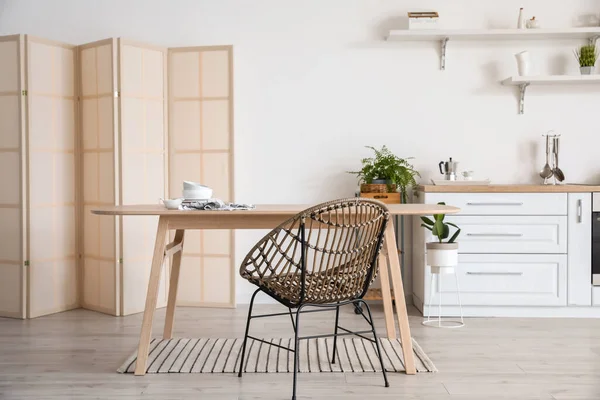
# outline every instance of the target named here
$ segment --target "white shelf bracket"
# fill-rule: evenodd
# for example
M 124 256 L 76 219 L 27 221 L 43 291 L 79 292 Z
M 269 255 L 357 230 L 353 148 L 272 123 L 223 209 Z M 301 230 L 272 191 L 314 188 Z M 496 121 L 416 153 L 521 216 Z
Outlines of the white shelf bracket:
M 446 55 L 447 43 L 449 40 L 448 36 L 441 40 L 441 63 L 440 68 L 443 72 L 445 70 L 446 62 Z
M 520 90 L 519 107 L 519 114 L 524 114 L 525 104 L 525 98 L 526 90 L 529 85 L 529 83 L 524 83 L 519 86 Z

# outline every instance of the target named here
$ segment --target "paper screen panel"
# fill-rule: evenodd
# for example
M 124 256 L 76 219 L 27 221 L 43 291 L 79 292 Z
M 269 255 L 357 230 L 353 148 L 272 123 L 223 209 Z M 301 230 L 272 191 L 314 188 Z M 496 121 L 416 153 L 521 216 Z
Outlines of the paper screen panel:
M 77 286 L 77 266 L 75 186 L 75 117 L 76 104 L 75 81 L 75 64 L 76 56 L 74 47 L 28 37 L 26 43 L 28 61 L 27 70 L 29 161 L 29 234 L 30 242 L 29 293 L 28 316 L 33 317 L 62 311 L 78 307 Z
M 1 189 L 0 194 L 0 247 L 0 317 L 25 318 L 23 296 L 25 289 L 25 272 L 23 264 L 24 247 L 23 238 L 23 193 L 21 160 L 23 155 L 21 144 L 22 131 L 21 126 L 21 106 L 22 98 L 20 93 L 23 70 L 20 36 L 0 37 L 0 185 Z
M 169 68 L 170 86 L 169 105 L 170 109 L 169 130 L 169 193 L 171 197 L 180 197 L 182 192 L 182 181 L 189 180 L 206 184 L 214 189 L 214 196 L 226 201 L 234 201 L 233 190 L 233 127 L 232 48 L 228 46 L 216 46 L 176 49 L 169 49 Z M 233 258 L 233 231 L 204 231 L 200 233 L 186 233 L 186 237 L 178 297 L 178 305 L 231 307 L 235 305 L 235 279 Z
M 101 217 L 91 214 L 91 210 L 96 207 L 117 204 L 116 193 L 115 162 L 115 126 L 116 56 L 116 44 L 113 38 L 83 45 L 79 49 L 79 68 L 81 112 L 81 179 L 82 222 L 81 227 L 83 237 L 82 244 L 83 261 L 81 282 L 83 307 L 113 315 L 119 315 L 118 291 L 120 267 L 118 261 L 118 220 L 114 217 Z
M 120 119 L 121 157 L 121 196 L 122 204 L 157 204 L 160 198 L 165 197 L 165 159 L 166 155 L 165 144 L 166 140 L 165 117 L 165 50 L 120 40 Z M 144 309 L 158 219 L 154 217 L 123 219 L 122 236 L 123 261 L 122 304 L 121 310 L 123 315 L 140 312 Z M 163 268 L 157 307 L 165 307 L 167 299 L 168 268 Z

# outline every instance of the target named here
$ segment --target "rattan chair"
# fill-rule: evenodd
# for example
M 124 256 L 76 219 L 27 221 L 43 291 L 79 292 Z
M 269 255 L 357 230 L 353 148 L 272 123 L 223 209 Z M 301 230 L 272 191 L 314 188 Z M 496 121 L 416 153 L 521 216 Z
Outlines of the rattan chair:
M 384 204 L 370 199 L 350 198 L 323 203 L 303 211 L 271 231 L 255 245 L 243 261 L 240 270 L 241 276 L 258 287 L 251 299 L 241 357 L 238 377 L 242 376 L 246 346 L 248 338 L 279 347 L 294 353 L 293 400 L 296 398 L 297 375 L 300 355 L 298 351 L 300 340 L 334 336 L 332 363 L 336 362 L 336 344 L 338 336 L 356 335 L 375 343 L 384 378 L 385 386 L 389 386 L 371 313 L 367 303 L 362 299 L 377 273 L 377 257 L 382 244 L 384 231 L 389 219 L 389 212 Z M 294 348 L 282 347 L 249 335 L 250 321 L 256 318 L 286 315 L 290 315 L 295 336 Z M 300 314 L 306 312 L 327 311 L 335 310 L 334 333 L 312 336 L 300 336 Z M 339 326 L 339 314 L 340 306 L 352 304 L 359 310 L 366 309 L 368 316 L 360 312 L 370 326 L 370 330 L 352 331 Z M 252 315 L 255 296 L 262 291 L 289 309 L 287 313 Z M 308 306 L 322 309 L 302 310 Z M 362 334 L 373 334 L 372 339 Z

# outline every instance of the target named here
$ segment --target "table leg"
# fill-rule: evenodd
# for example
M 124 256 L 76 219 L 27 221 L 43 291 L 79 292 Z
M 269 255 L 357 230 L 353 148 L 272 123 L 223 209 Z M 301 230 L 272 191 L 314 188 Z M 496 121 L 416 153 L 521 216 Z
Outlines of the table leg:
M 174 318 L 176 303 L 179 278 L 180 272 L 180 268 L 183 250 L 184 230 L 176 230 L 176 231 L 173 243 L 175 245 L 181 244 L 182 248 L 172 256 L 171 271 L 169 289 L 168 299 L 163 336 L 164 339 L 171 339 L 173 330 Z
M 148 359 L 149 348 L 152 331 L 152 326 L 154 314 L 156 308 L 158 292 L 164 256 L 166 240 L 168 229 L 168 222 L 165 216 L 161 216 L 159 220 L 158 225 L 148 288 L 142 324 L 135 371 L 135 375 L 145 375 L 147 359 Z
M 402 345 L 405 364 L 407 374 L 416 374 L 415 364 L 411 337 L 406 305 L 399 260 L 396 241 L 396 237 L 394 231 L 394 225 L 390 223 L 386 227 L 384 244 L 388 259 L 391 273 L 391 278 L 395 299 L 396 310 L 398 318 L 400 334 Z
M 391 294 L 387 256 L 385 251 L 383 248 L 378 258 L 379 270 L 383 305 L 386 328 L 387 337 L 394 340 L 397 336 L 396 334 L 395 321 L 393 313 L 393 308 Z

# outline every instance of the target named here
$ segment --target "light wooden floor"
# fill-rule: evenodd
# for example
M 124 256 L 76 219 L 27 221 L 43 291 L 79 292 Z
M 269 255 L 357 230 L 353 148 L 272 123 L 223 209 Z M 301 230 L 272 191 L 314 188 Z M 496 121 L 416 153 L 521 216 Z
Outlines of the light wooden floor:
M 469 319 L 465 328 L 457 330 L 444 330 L 422 327 L 416 311 L 412 310 L 411 323 L 414 335 L 441 372 L 408 376 L 401 374 L 390 374 L 391 388 L 384 388 L 379 374 L 300 374 L 299 379 L 299 399 L 367 399 L 488 400 L 505 399 L 600 400 L 600 319 Z M 151 375 L 140 377 L 118 374 L 114 372 L 128 353 L 135 349 L 142 315 L 116 318 L 81 309 L 27 321 L 0 319 L 0 399 L 190 399 L 206 400 L 219 399 L 290 399 L 292 375 L 286 374 L 247 374 L 242 379 L 225 374 Z M 241 307 L 235 310 L 177 308 L 175 337 L 242 337 L 247 308 Z M 272 319 L 260 319 L 253 322 L 254 334 L 268 336 L 288 336 L 292 333 L 288 316 Z M 306 332 L 321 332 L 331 330 L 331 314 L 323 313 L 304 317 Z M 343 326 L 360 326 L 361 320 L 348 309 L 342 316 Z M 160 336 L 165 311 L 159 310 L 155 322 L 155 335 Z M 379 329 L 383 333 L 382 309 L 373 306 Z M 274 310 L 277 306 L 257 306 L 263 311 Z

